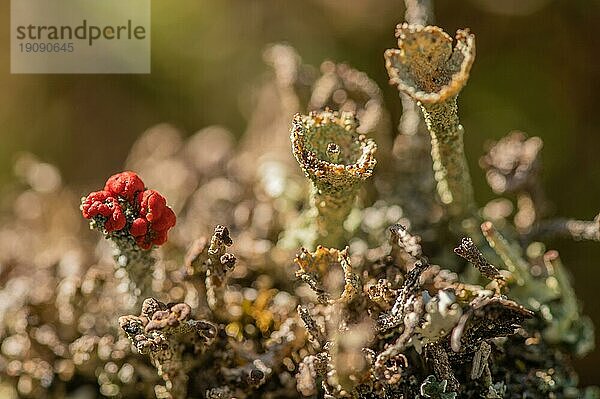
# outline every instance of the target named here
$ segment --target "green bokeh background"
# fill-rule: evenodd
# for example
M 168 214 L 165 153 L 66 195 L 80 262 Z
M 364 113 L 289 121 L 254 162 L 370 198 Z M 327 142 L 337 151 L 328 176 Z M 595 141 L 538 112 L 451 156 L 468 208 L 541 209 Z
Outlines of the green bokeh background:
M 382 0 L 152 0 L 152 73 L 148 75 L 10 75 L 9 51 L 10 1 L 4 0 L 0 5 L 3 28 L 0 32 L 0 186 L 11 182 L 14 154 L 26 150 L 59 167 L 67 184 L 90 187 L 101 184 L 105 176 L 120 168 L 135 138 L 152 125 L 166 121 L 190 134 L 210 124 L 222 124 L 239 136 L 244 130 L 247 113 L 246 98 L 259 77 L 267 70 L 260 57 L 266 44 L 283 41 L 294 45 L 306 62 L 317 66 L 325 59 L 347 62 L 375 79 L 382 88 L 396 123 L 401 112 L 396 90 L 388 84 L 382 55 L 385 48 L 395 47 L 394 26 L 403 20 L 403 1 Z M 477 57 L 469 83 L 460 96 L 461 119 L 466 130 L 465 140 L 478 200 L 482 203 L 493 196 L 476 164 L 486 142 L 517 129 L 543 138 L 544 185 L 550 198 L 554 200 L 556 214 L 591 220 L 600 209 L 600 130 L 598 123 L 600 104 L 600 2 L 595 0 L 442 0 L 435 3 L 436 23 L 449 32 L 468 26 L 477 36 Z M 549 244 L 559 250 L 574 276 L 576 289 L 586 309 L 600 328 L 600 289 L 600 243 L 574 243 L 557 240 Z M 600 349 L 577 363 L 583 384 L 600 383 Z

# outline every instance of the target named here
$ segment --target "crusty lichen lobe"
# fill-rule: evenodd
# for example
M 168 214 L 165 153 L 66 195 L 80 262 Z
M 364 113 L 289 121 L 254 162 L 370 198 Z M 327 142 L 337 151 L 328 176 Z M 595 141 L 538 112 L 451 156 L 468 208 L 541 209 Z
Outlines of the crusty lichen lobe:
M 376 162 L 374 155 L 377 147 L 374 141 L 357 132 L 358 122 L 353 113 L 349 112 L 340 113 L 327 110 L 319 112 L 312 112 L 308 115 L 295 114 L 291 133 L 292 151 L 305 174 L 313 182 L 313 191 L 311 200 L 314 211 L 310 217 L 314 217 L 315 222 L 316 238 L 314 243 L 306 243 L 312 247 L 316 243 L 332 247 L 338 247 L 343 244 L 344 234 L 343 223 L 350 212 L 355 199 L 362 182 L 371 176 Z

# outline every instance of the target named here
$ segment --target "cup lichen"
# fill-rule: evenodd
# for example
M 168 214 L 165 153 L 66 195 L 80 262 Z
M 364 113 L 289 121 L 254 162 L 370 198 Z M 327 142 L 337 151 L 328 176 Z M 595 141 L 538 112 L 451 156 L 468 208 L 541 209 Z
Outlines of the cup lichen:
M 308 217 L 314 220 L 314 238 L 305 242 L 305 246 L 313 248 L 316 243 L 330 247 L 339 247 L 344 244 L 345 236 L 344 222 L 350 213 L 362 183 L 372 175 L 376 162 L 374 155 L 377 147 L 374 141 L 357 132 L 358 122 L 352 112 L 338 112 L 326 110 L 319 112 L 312 112 L 307 115 L 296 114 L 293 119 L 291 132 L 292 152 L 307 178 L 312 182 L 311 207 Z
M 464 130 L 459 120 L 458 113 L 457 96 L 468 80 L 470 70 L 475 57 L 475 37 L 467 30 L 457 30 L 455 47 L 453 49 L 451 37 L 438 27 L 404 24 L 397 26 L 398 49 L 390 49 L 385 52 L 386 67 L 392 83 L 396 85 L 399 91 L 407 94 L 420 105 L 426 124 L 431 136 L 434 176 L 437 182 L 437 190 L 441 200 L 446 206 L 451 217 L 459 220 L 471 216 L 476 209 L 468 166 L 465 157 L 463 140 Z

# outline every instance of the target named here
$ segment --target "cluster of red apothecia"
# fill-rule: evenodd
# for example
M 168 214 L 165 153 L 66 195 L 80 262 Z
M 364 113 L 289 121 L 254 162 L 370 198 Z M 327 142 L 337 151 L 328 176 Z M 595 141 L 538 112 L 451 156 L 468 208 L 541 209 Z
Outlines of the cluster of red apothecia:
M 166 242 L 169 230 L 176 224 L 176 217 L 172 209 L 167 206 L 165 198 L 157 191 L 145 188 L 145 184 L 136 173 L 128 171 L 113 175 L 107 181 L 103 190 L 90 193 L 83 201 L 81 209 L 83 216 L 87 219 L 94 219 L 107 233 L 118 232 L 125 232 L 135 239 L 138 246 L 143 249 L 149 249 L 154 245 L 159 246 Z

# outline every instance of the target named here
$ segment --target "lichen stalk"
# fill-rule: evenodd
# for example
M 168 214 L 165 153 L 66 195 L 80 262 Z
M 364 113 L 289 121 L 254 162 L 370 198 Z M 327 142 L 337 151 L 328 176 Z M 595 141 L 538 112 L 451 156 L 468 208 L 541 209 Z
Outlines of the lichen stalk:
M 459 221 L 472 215 L 476 209 L 471 182 L 464 150 L 463 138 L 464 130 L 458 118 L 457 95 L 466 83 L 475 55 L 475 37 L 466 30 L 458 30 L 456 37 L 456 46 L 452 48 L 452 38 L 439 28 L 434 26 L 409 25 L 405 23 L 397 27 L 398 49 L 387 50 L 385 54 L 386 63 L 391 83 L 397 85 L 399 91 L 407 94 L 420 105 L 431 138 L 434 175 L 437 182 L 437 191 L 451 218 Z
M 428 104 L 424 103 L 420 104 L 426 124 L 431 136 L 434 175 L 437 182 L 437 190 L 441 200 L 447 207 L 451 216 L 466 216 L 474 212 L 475 204 L 471 180 L 464 150 L 463 136 L 464 130 L 458 118 L 457 96 L 455 96 L 443 102 Z
M 226 308 L 224 299 L 227 277 L 233 270 L 236 264 L 236 257 L 232 254 L 227 252 L 227 248 L 233 244 L 229 231 L 225 226 L 217 225 L 209 242 L 206 238 L 201 238 L 195 241 L 186 255 L 185 261 L 187 277 L 197 286 L 197 291 L 206 293 L 206 301 L 208 306 L 215 316 L 222 317 Z
M 138 308 L 144 299 L 153 296 L 152 281 L 153 280 L 152 271 L 156 262 L 156 258 L 152 255 L 152 251 L 140 249 L 135 242 L 126 236 L 112 238 L 114 245 L 113 257 L 115 262 L 115 276 L 125 276 L 128 281 L 130 292 L 135 301 L 132 308 Z
M 343 190 L 324 188 L 319 188 L 314 184 L 311 199 L 311 206 L 316 210 L 315 215 L 315 225 L 318 236 L 315 242 L 322 242 L 327 246 L 338 247 L 343 239 L 344 233 L 343 222 L 349 214 L 355 199 L 356 194 L 355 190 Z

